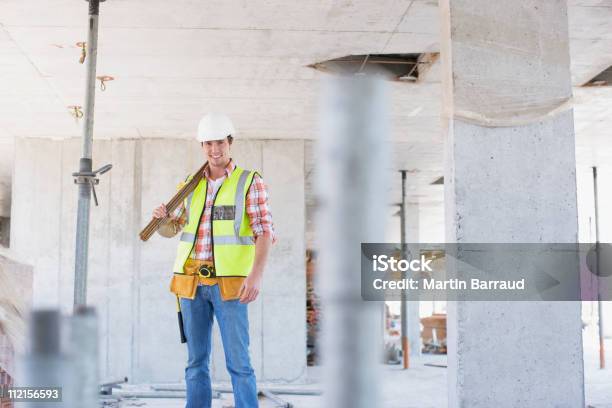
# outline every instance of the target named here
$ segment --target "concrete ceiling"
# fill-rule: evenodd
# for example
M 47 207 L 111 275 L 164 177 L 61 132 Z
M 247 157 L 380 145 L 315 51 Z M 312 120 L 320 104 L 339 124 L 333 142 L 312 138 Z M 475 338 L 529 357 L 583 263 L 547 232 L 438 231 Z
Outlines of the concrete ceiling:
M 283 1 L 180 1 L 176 2 L 108 0 L 101 6 L 99 58 L 98 74 L 116 77 L 104 93 L 98 92 L 96 112 L 96 137 L 188 137 L 193 134 L 200 116 L 210 109 L 228 111 L 234 118 L 244 136 L 252 138 L 314 138 L 318 78 L 325 75 L 305 66 L 314 62 L 353 53 L 418 52 L 438 49 L 437 4 L 430 1 L 323 1 L 299 4 Z M 0 90 L 2 94 L 0 120 L 4 132 L 10 135 L 59 137 L 80 136 L 80 128 L 68 113 L 67 105 L 83 105 L 85 66 L 78 63 L 80 52 L 75 43 L 86 40 L 87 4 L 76 0 L 57 0 L 52 8 L 41 8 L 39 2 L 4 0 L 0 4 L 0 47 L 3 57 Z M 406 87 L 396 86 L 395 94 L 401 103 L 396 110 L 398 133 L 414 127 L 429 129 L 420 116 L 438 126 L 436 113 L 437 97 L 426 98 L 434 90 L 422 89 L 405 92 Z M 417 107 L 422 107 L 419 113 L 409 116 Z
M 233 117 L 243 138 L 316 139 L 318 90 L 324 74 L 306 66 L 312 63 L 351 54 L 430 52 L 439 51 L 439 14 L 436 0 L 324 0 L 298 3 L 276 0 L 234 0 L 214 1 L 108 0 L 101 5 L 98 75 L 110 75 L 116 78 L 104 92 L 97 91 L 95 138 L 168 137 L 191 138 L 201 115 L 209 110 L 226 111 Z M 0 140 L 10 140 L 14 137 L 80 137 L 82 125 L 70 115 L 67 105 L 83 105 L 85 66 L 78 63 L 80 50 L 75 43 L 86 40 L 87 2 L 80 0 L 55 0 L 51 3 L 29 0 L 0 0 Z M 580 86 L 612 63 L 612 0 L 570 0 L 569 12 L 573 84 L 574 83 L 578 162 L 586 165 L 599 164 L 612 158 L 612 149 L 606 135 L 612 127 L 612 87 L 584 88 Z M 439 64 L 435 65 L 420 83 L 391 83 L 393 139 L 397 142 L 391 168 L 414 169 L 412 199 L 439 209 L 443 196 L 441 187 L 429 184 L 443 174 L 443 142 L 439 117 L 441 102 Z M 398 191 L 393 189 L 393 201 L 399 201 Z

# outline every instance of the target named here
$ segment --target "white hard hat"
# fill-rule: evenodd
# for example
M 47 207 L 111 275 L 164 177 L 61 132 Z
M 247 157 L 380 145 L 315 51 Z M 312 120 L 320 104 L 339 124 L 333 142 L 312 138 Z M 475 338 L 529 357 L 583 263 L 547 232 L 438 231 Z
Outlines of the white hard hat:
M 197 140 L 201 142 L 223 139 L 230 135 L 235 138 L 236 134 L 235 128 L 228 116 L 218 113 L 208 113 L 199 121 L 198 129 Z

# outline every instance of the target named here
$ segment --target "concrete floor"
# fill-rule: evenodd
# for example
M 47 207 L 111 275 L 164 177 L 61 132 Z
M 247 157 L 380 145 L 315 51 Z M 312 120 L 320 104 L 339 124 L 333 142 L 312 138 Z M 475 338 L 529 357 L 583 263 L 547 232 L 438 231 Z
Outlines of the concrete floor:
M 446 368 L 425 366 L 424 363 L 429 363 L 446 365 L 446 356 L 436 355 L 426 355 L 421 358 L 411 360 L 412 368 L 408 371 L 404 371 L 398 366 L 384 366 L 381 393 L 384 397 L 384 407 L 430 408 L 446 406 Z M 138 406 L 148 408 L 175 408 L 184 407 L 184 400 L 176 399 L 125 399 L 118 407 L 123 408 Z M 323 406 L 323 396 L 311 396 L 279 395 L 280 398 L 298 408 L 319 408 Z M 301 388 L 311 390 L 321 388 L 319 382 L 321 367 L 309 367 L 308 376 L 311 382 L 303 385 L 290 385 L 286 388 Z M 213 399 L 213 408 L 221 408 L 233 406 L 233 398 L 231 393 L 221 393 L 221 399 Z M 275 407 L 274 403 L 263 398 L 260 402 L 260 408 Z M 274 384 L 274 388 L 283 388 L 281 386 Z
M 411 360 L 411 370 L 403 371 L 399 366 L 384 366 L 383 371 L 383 377 L 381 381 L 384 401 L 380 406 L 390 408 L 441 408 L 447 406 L 446 379 L 447 368 L 434 367 L 423 365 L 429 363 L 446 365 L 446 356 L 430 355 L 425 355 L 420 358 Z M 599 369 L 597 332 L 595 326 L 585 329 L 583 338 L 585 369 L 585 378 L 586 408 L 612 408 L 612 357 L 608 358 L 609 368 L 603 370 Z M 184 407 L 184 400 L 178 399 L 134 399 L 123 401 L 118 407 L 123 408 L 138 406 L 148 408 L 175 408 Z M 318 408 L 323 406 L 323 396 L 312 396 L 278 395 L 282 399 L 290 403 L 297 408 Z M 308 374 L 310 383 L 298 386 L 294 385 L 286 386 L 288 388 L 320 389 L 319 379 L 321 367 L 309 367 Z M 222 393 L 220 399 L 213 400 L 213 408 L 221 408 L 233 406 L 232 394 Z M 261 408 L 274 407 L 274 403 L 268 400 L 263 399 L 260 403 Z M 612 337 L 606 340 L 606 349 L 612 354 Z M 274 387 L 283 388 L 275 383 Z

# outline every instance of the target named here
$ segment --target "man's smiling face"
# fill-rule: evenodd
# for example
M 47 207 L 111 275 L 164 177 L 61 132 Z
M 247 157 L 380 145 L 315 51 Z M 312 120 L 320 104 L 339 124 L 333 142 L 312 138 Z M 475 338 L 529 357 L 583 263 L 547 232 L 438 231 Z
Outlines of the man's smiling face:
M 230 148 L 231 144 L 227 138 L 223 139 L 203 142 L 202 145 L 205 157 L 208 161 L 211 166 L 218 167 L 225 167 L 230 159 Z

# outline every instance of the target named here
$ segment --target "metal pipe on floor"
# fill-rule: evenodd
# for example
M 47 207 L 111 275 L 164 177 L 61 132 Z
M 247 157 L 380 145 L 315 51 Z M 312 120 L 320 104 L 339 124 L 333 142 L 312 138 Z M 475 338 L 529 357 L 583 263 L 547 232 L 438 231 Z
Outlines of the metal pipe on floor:
M 105 379 L 100 385 L 101 388 L 111 388 L 118 385 L 123 384 L 128 382 L 128 377 L 121 377 L 123 378 L 109 379 Z
M 258 395 L 262 396 L 269 399 L 270 400 L 274 403 L 276 408 L 293 408 L 293 404 L 287 402 L 278 397 L 268 390 L 264 389 L 258 392 Z
M 361 271 L 362 257 L 360 243 L 383 242 L 387 202 L 386 189 L 389 164 L 386 84 L 381 80 L 365 76 L 333 79 L 326 84 L 321 115 L 318 162 L 318 190 L 321 206 L 317 223 L 320 240 L 320 271 L 317 275 L 317 290 L 322 300 L 322 357 L 324 372 L 324 407 L 368 408 L 379 405 L 378 371 L 382 352 L 380 348 L 380 315 L 377 303 L 364 301 L 361 297 Z
M 129 390 L 115 389 L 111 395 L 115 397 L 128 398 L 148 398 L 171 399 L 186 399 L 186 391 L 177 391 L 139 390 Z M 212 395 L 212 399 L 221 399 L 221 393 L 213 390 Z
M 295 387 L 289 388 L 282 386 L 266 386 L 265 389 L 275 394 L 284 395 L 296 395 L 317 396 L 322 394 L 322 391 L 318 389 L 300 388 Z M 186 391 L 186 385 L 154 385 L 150 388 L 157 391 Z M 231 386 L 219 386 L 213 385 L 212 387 L 213 391 L 217 391 L 223 393 L 232 393 L 233 391 Z

